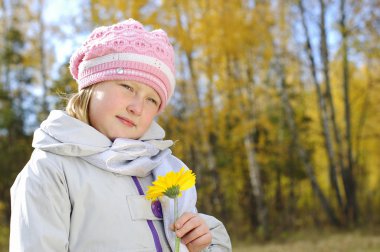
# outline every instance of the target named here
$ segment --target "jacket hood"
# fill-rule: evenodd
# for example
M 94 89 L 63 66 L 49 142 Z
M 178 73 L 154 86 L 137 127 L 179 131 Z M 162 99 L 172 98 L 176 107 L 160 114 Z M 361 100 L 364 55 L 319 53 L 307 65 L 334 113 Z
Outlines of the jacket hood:
M 91 126 L 81 121 L 70 116 L 63 111 L 57 110 L 52 110 L 47 119 L 41 123 L 40 127 L 35 131 L 32 146 L 35 148 L 60 155 L 82 157 L 92 155 L 106 151 L 115 143 Z M 139 140 L 144 141 L 162 140 L 165 136 L 165 132 L 157 123 L 153 121 L 149 129 Z

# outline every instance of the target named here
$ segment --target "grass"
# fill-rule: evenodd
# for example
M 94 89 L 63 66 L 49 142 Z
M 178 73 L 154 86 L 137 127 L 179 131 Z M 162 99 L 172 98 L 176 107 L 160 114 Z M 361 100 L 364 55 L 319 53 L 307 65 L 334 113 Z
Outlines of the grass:
M 292 234 L 287 237 L 280 237 L 270 242 L 263 244 L 248 244 L 234 243 L 233 250 L 235 252 L 312 252 L 380 252 L 380 232 L 376 231 L 362 230 L 354 230 L 352 231 L 324 231 L 320 232 L 316 231 L 303 231 L 299 233 Z
M 316 230 L 301 231 L 297 233 L 284 234 L 267 243 L 247 244 L 233 242 L 233 252 L 380 252 L 380 230 L 358 229 L 351 231 L 326 231 L 326 230 L 319 232 Z M 9 228 L 2 226 L 0 226 L 0 252 L 8 251 L 8 246 Z

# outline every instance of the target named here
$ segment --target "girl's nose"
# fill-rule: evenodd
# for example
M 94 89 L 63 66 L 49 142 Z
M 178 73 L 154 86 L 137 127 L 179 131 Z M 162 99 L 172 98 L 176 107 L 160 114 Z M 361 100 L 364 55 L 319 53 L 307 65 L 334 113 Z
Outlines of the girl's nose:
M 143 101 L 139 97 L 135 96 L 130 101 L 127 107 L 127 110 L 131 113 L 138 115 L 141 115 L 143 108 Z

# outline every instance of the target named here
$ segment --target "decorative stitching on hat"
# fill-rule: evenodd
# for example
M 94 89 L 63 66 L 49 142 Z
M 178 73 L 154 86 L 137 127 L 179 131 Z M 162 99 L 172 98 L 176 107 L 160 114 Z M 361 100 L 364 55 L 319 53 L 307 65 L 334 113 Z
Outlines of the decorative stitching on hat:
M 85 71 L 90 68 L 102 64 L 117 61 L 133 61 L 143 63 L 157 68 L 165 74 L 169 80 L 171 88 L 174 89 L 175 85 L 175 79 L 173 74 L 169 68 L 165 63 L 160 60 L 156 58 L 144 55 L 132 53 L 112 53 L 114 54 L 109 54 L 99 57 L 90 60 L 84 61 L 79 65 L 79 76 Z
M 85 71 L 81 72 L 78 79 L 79 89 L 83 89 L 83 88 L 96 83 L 107 80 L 112 80 L 119 79 L 127 80 L 130 76 L 119 74 L 103 76 L 105 75 L 101 74 L 107 70 L 122 68 L 125 69 L 132 69 L 144 72 L 153 75 L 161 80 L 161 83 L 155 83 L 155 91 L 157 87 L 165 91 L 166 94 L 165 99 L 171 96 L 173 91 L 174 89 L 170 87 L 170 83 L 167 77 L 161 70 L 149 65 L 142 63 L 131 61 L 113 61 L 113 62 L 97 65 Z M 133 79 L 142 83 L 147 79 L 141 79 L 144 81 Z M 94 76 L 91 78 L 86 78 L 90 76 Z M 165 85 L 163 86 L 159 85 L 162 83 Z
M 137 70 L 131 69 L 123 69 L 123 73 L 119 73 L 118 70 L 121 68 L 116 68 L 118 69 L 111 69 L 103 71 L 100 74 L 103 76 L 113 76 L 117 75 L 124 76 L 128 76 L 130 75 L 135 76 L 142 77 L 151 81 L 155 83 L 158 83 L 161 88 L 161 85 L 164 86 L 164 83 L 158 78 L 151 74 Z M 81 79 L 82 83 L 92 82 L 92 80 L 96 80 L 97 77 L 95 73 L 94 75 L 90 75 Z M 163 89 L 164 93 L 167 98 L 168 95 L 165 89 Z M 117 78 L 119 77 L 114 77 Z

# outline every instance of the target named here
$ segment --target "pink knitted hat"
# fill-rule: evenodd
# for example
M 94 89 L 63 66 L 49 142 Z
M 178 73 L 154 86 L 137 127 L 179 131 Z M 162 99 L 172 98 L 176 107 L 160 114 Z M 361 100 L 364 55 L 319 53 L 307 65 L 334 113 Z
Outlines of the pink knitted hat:
M 160 107 L 160 111 L 164 108 L 174 92 L 175 84 L 174 51 L 166 33 L 161 29 L 150 32 L 146 31 L 141 23 L 132 19 L 127 20 L 110 26 L 103 26 L 95 29 L 85 41 L 83 45 L 70 57 L 70 72 L 79 85 L 79 90 L 101 81 L 114 80 L 133 80 L 147 85 L 153 88 L 159 95 L 162 102 Z

